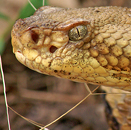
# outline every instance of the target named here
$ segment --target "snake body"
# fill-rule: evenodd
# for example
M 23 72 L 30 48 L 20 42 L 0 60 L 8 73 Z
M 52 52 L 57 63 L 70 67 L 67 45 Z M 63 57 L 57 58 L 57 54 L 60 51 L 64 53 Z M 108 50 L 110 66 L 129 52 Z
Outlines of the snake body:
M 13 51 L 20 62 L 31 69 L 46 74 L 69 79 L 74 81 L 81 82 L 96 84 L 101 85 L 112 87 L 111 89 L 116 88 L 127 91 L 131 91 L 131 9 L 124 7 L 93 7 L 76 9 L 66 8 L 51 7 L 47 6 L 43 6 L 36 11 L 34 15 L 24 19 L 17 20 L 13 27 L 11 35 L 12 35 L 12 41 Z M 115 102 L 113 105 L 110 103 L 111 107 L 116 108 L 120 102 L 125 103 L 125 97 L 119 101 L 114 99 L 110 100 Z M 125 120 L 122 122 L 118 119 L 119 124 L 125 122 Z M 126 117 L 130 115 L 128 110 Z M 125 129 L 121 127 L 122 130 L 127 130 L 127 128 Z M 106 96 L 109 101 L 110 97 Z M 109 91 L 109 88 L 104 90 Z M 127 121 L 126 124 L 130 124 Z M 127 126 L 131 129 L 129 125 Z

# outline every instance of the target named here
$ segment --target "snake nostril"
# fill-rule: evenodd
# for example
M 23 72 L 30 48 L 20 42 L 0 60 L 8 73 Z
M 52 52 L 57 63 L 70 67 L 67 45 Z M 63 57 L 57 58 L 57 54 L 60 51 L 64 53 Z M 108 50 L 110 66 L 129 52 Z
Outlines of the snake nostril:
M 50 50 L 51 53 L 54 53 L 58 48 L 54 46 L 51 46 L 49 50 Z
M 35 31 L 31 31 L 31 36 L 32 40 L 36 43 L 38 42 L 39 36 Z

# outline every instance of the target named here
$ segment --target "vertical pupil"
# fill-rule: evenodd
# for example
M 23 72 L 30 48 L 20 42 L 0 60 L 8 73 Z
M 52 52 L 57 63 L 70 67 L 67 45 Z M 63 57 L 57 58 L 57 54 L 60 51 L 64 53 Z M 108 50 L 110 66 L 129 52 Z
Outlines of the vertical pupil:
M 78 28 L 76 28 L 77 30 L 78 35 L 80 38 L 80 33 Z

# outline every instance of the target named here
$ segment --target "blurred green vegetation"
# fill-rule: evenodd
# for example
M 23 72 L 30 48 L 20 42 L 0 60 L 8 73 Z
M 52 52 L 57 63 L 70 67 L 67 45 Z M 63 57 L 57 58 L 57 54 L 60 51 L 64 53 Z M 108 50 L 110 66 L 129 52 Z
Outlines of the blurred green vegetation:
M 34 14 L 35 10 L 33 8 L 30 4 L 31 3 L 26 3 L 28 4 L 24 7 L 23 8 L 20 12 L 19 14 L 19 18 L 23 18 L 28 17 Z M 30 0 L 31 2 L 35 7 L 37 9 L 42 6 L 43 6 L 43 0 Z M 45 0 L 44 6 L 45 4 L 46 6 L 48 2 L 47 1 L 47 0 Z
M 0 19 L 2 19 L 9 23 L 9 25 L 6 30 L 4 33 L 3 31 L 3 33 L 0 37 L 0 54 L 1 56 L 4 51 L 6 45 L 6 41 L 7 43 L 8 39 L 11 39 L 9 38 L 11 31 L 12 27 L 15 21 L 12 21 L 11 18 L 10 18 L 4 14 L 0 12 Z M 30 16 L 34 14 L 35 11 L 32 6 L 28 3 L 21 9 L 21 11 L 19 13 L 18 17 L 15 19 L 21 18 L 25 18 Z M 42 6 L 43 6 L 43 0 L 30 0 L 31 2 L 35 7 L 37 9 Z M 45 1 L 44 5 L 48 5 L 48 0 L 45 0 Z
M 9 20 L 10 18 L 4 14 L 0 12 L 0 19 Z

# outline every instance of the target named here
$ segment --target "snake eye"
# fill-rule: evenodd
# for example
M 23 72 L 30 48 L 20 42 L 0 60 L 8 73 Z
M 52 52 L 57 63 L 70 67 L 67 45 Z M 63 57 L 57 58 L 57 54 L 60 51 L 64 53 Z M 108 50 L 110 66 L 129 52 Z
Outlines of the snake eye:
M 84 25 L 81 25 L 77 26 L 73 28 L 70 30 L 69 31 L 69 39 L 73 41 L 75 41 L 83 39 L 87 33 L 87 27 Z

